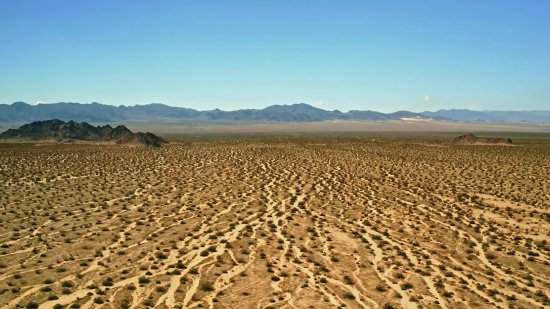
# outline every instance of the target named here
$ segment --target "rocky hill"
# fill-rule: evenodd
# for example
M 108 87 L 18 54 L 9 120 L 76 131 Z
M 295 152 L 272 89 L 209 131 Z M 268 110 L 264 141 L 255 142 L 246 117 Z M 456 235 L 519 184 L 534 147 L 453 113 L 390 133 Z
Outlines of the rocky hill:
M 0 139 L 11 140 L 53 141 L 83 141 L 114 142 L 120 144 L 140 144 L 151 147 L 159 147 L 167 142 L 163 139 L 151 133 L 132 133 L 129 129 L 122 125 L 113 128 L 109 125 L 101 126 L 93 126 L 85 122 L 80 123 L 72 121 L 65 122 L 57 119 L 52 120 L 38 121 L 23 125 L 17 129 L 10 129 L 0 135 Z
M 450 143 L 454 145 L 462 145 L 485 144 L 492 144 L 511 145 L 513 144 L 512 140 L 508 138 L 483 137 L 477 137 L 472 134 L 467 134 L 454 138 Z

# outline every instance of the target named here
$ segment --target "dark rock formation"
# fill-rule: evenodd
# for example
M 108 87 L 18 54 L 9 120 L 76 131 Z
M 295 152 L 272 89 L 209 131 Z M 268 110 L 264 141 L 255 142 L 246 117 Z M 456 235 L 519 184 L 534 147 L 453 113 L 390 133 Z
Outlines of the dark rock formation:
M 467 134 L 455 138 L 450 142 L 451 144 L 460 145 L 484 144 L 496 144 L 509 145 L 513 144 L 512 140 L 508 138 L 481 137 L 476 137 L 475 135 L 471 134 Z
M 141 144 L 151 147 L 159 147 L 167 142 L 163 139 L 151 133 L 132 133 L 129 129 L 122 125 L 113 128 L 109 125 L 95 127 L 85 122 L 79 123 L 73 121 L 65 122 L 54 118 L 53 120 L 39 121 L 24 125 L 17 129 L 10 129 L 0 135 L 0 139 L 30 140 L 35 141 L 53 140 L 58 142 L 77 141 L 95 141 L 114 142 L 122 144 Z

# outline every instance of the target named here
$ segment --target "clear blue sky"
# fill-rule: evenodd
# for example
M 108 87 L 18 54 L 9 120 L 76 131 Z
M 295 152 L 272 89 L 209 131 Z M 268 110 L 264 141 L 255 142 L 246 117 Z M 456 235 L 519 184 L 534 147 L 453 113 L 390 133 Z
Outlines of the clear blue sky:
M 183 1 L 143 1 L 7 0 L 0 2 L 0 103 L 24 102 L 97 102 L 115 105 L 131 105 L 155 102 L 200 109 L 219 109 L 261 108 L 274 104 L 309 103 L 333 110 L 368 109 L 386 112 L 404 109 L 418 111 L 446 108 L 495 109 L 550 109 L 550 0 L 496 0 L 310 1 Z

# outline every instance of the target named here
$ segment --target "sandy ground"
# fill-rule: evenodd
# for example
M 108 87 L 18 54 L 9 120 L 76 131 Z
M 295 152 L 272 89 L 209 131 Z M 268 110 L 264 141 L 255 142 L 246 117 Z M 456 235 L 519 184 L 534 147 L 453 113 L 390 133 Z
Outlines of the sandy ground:
M 370 121 L 338 121 L 295 123 L 217 123 L 186 122 L 182 123 L 174 122 L 153 123 L 149 122 L 130 122 L 124 123 L 132 132 L 147 131 L 157 134 L 214 134 L 265 133 L 312 133 L 375 132 L 430 132 L 434 133 L 451 132 L 527 132 L 550 133 L 550 124 L 514 123 L 476 123 L 440 121 L 422 121 L 415 119 L 405 119 L 397 121 L 382 121 L 378 122 Z
M 427 145 L 424 140 L 314 137 L 265 137 L 256 139 L 233 138 L 175 143 L 159 149 L 88 145 L 52 145 L 0 144 L 0 303 L 3 308 L 29 307 L 48 308 L 434 308 L 538 308 L 550 306 L 550 244 L 550 139 L 521 139 L 515 147 Z

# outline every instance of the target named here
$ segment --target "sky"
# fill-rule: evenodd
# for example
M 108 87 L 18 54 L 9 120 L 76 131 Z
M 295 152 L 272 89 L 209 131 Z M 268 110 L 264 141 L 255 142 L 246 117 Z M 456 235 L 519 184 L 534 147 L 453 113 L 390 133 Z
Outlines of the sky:
M 481 110 L 513 110 L 550 109 L 550 0 L 465 0 L 309 1 L 220 1 L 148 0 L 118 1 L 30 0 L 0 1 L 0 103 L 23 101 L 31 104 L 59 102 L 101 103 L 115 105 L 130 105 L 156 103 L 206 110 L 218 108 L 224 110 L 264 107 L 275 104 L 305 103 L 331 110 L 419 111 L 458 108 Z

